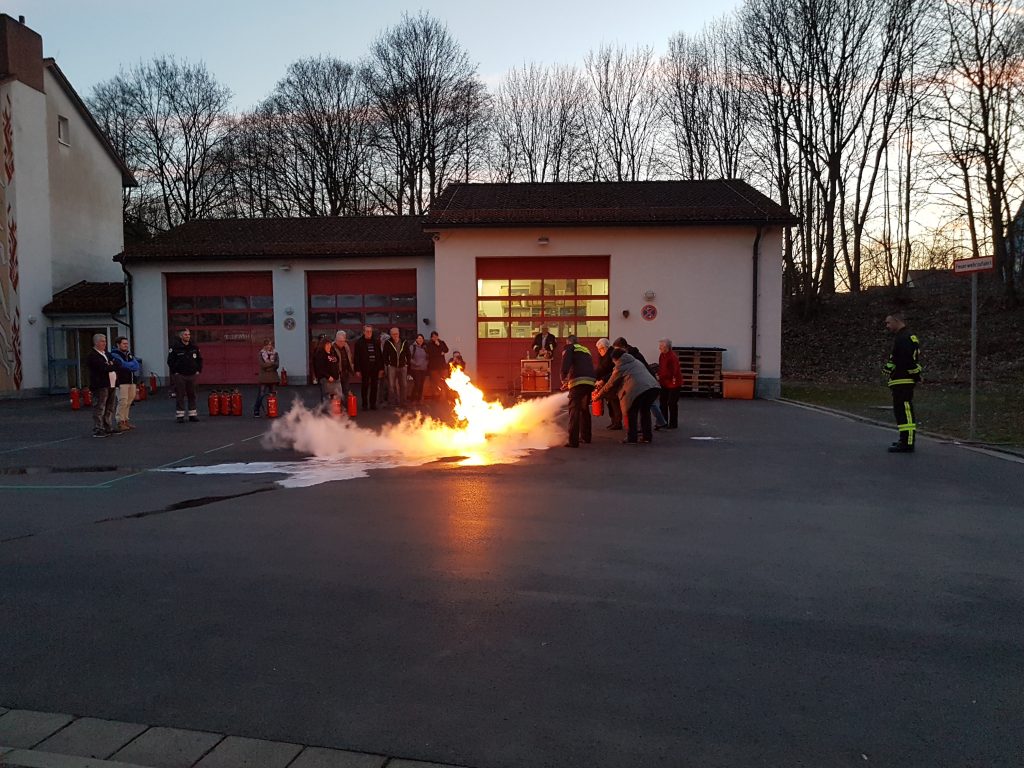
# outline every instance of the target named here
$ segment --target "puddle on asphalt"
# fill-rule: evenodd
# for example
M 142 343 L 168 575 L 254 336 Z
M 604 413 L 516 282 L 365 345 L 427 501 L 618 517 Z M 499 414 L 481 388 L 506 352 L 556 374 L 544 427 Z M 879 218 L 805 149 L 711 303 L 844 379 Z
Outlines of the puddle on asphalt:
M 82 473 L 99 473 L 122 472 L 130 473 L 142 471 L 136 468 L 111 465 L 97 465 L 95 466 L 67 467 L 8 467 L 0 468 L 0 475 L 10 475 L 17 476 L 36 475 Z

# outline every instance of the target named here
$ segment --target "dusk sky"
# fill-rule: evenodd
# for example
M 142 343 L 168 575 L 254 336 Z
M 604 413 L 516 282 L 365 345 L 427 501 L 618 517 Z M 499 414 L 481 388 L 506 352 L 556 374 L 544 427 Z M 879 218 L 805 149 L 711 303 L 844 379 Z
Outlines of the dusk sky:
M 512 3 L 470 2 L 466 0 L 443 0 L 416 5 L 386 0 L 355 2 L 348 0 L 291 0 L 287 2 L 224 0 L 10 0 L 3 11 L 12 16 L 25 15 L 27 25 L 43 36 L 44 54 L 53 57 L 84 98 L 97 83 L 115 76 L 121 67 L 162 54 L 205 61 L 211 72 L 234 92 L 234 108 L 246 109 L 266 96 L 292 60 L 322 53 L 354 62 L 364 56 L 371 42 L 385 29 L 399 22 L 403 13 L 425 10 L 445 23 L 479 68 L 480 75 L 492 87 L 508 69 L 532 61 L 548 64 L 581 64 L 588 50 L 605 43 L 652 46 L 659 55 L 666 51 L 668 38 L 679 31 L 694 32 L 739 6 L 738 0 L 647 0 L 642 3 L 624 3 L 617 0 L 522 0 Z

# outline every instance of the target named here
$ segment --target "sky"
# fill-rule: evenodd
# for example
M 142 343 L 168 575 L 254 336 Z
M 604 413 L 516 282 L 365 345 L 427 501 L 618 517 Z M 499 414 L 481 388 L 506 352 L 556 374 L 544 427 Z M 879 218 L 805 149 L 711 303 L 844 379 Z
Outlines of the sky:
M 443 0 L 416 5 L 388 0 L 287 0 L 281 3 L 264 0 L 6 0 L 2 11 L 14 17 L 25 15 L 27 25 L 43 37 L 44 56 L 54 57 L 79 94 L 86 98 L 95 85 L 116 75 L 120 68 L 167 53 L 191 61 L 204 61 L 216 78 L 234 92 L 234 108 L 239 111 L 252 107 L 268 94 L 293 60 L 323 54 L 356 63 L 378 35 L 401 20 L 403 13 L 427 12 L 444 23 L 478 66 L 482 79 L 492 88 L 508 70 L 530 61 L 548 64 L 581 64 L 588 51 L 605 43 L 632 47 L 649 44 L 660 55 L 667 50 L 669 37 L 679 32 L 694 33 L 741 5 L 739 0 L 646 0 L 638 6 L 616 0 L 522 0 L 511 2 Z

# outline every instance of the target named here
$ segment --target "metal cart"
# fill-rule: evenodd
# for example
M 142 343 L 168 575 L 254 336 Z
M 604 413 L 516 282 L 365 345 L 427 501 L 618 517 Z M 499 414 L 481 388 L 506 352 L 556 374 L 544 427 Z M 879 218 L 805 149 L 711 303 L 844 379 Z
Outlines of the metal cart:
M 551 393 L 551 359 L 522 359 L 521 364 L 521 395 L 526 396 L 547 395 Z

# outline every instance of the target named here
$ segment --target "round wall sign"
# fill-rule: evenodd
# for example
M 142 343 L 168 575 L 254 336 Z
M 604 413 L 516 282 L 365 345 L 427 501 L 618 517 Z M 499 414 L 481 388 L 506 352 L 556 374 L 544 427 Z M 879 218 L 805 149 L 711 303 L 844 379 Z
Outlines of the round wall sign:
M 657 316 L 657 308 L 651 304 L 647 304 L 642 307 L 641 311 L 641 315 L 645 320 L 650 321 L 654 320 Z
M 296 325 L 295 319 L 291 317 L 286 317 L 283 323 L 285 329 L 290 331 L 294 329 Z

